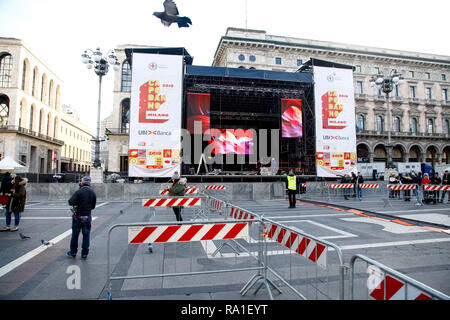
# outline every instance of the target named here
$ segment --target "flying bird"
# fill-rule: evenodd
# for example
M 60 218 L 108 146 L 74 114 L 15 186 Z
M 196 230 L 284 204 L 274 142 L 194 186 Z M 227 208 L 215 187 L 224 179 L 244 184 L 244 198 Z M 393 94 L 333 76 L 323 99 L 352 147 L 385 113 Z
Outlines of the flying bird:
M 154 12 L 153 15 L 159 18 L 161 21 L 163 25 L 168 27 L 173 23 L 177 23 L 179 28 L 184 27 L 189 27 L 189 25 L 193 23 L 189 17 L 180 17 L 179 14 L 177 7 L 174 1 L 172 0 L 165 0 L 163 4 L 164 6 L 164 11 L 162 12 Z

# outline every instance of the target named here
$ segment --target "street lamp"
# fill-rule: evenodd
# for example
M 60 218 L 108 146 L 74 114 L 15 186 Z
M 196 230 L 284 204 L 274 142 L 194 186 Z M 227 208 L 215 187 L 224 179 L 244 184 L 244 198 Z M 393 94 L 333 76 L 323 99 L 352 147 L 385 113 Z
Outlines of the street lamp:
M 370 86 L 378 88 L 376 89 L 381 90 L 385 93 L 386 97 L 387 113 L 388 117 L 387 121 L 388 129 L 387 127 L 388 141 L 386 147 L 388 155 L 388 165 L 392 163 L 392 151 L 393 147 L 391 139 L 391 114 L 389 100 L 389 93 L 393 91 L 394 85 L 401 85 L 404 81 L 403 77 L 394 70 L 393 69 L 390 76 L 383 76 L 383 74 L 378 74 L 371 77 L 370 82 Z
M 98 168 L 101 167 L 100 158 L 100 119 L 101 97 L 101 93 L 102 77 L 108 73 L 109 69 L 109 65 L 112 65 L 115 71 L 119 70 L 120 64 L 114 50 L 109 50 L 104 58 L 103 54 L 98 47 L 95 51 L 89 49 L 85 50 L 81 56 L 82 57 L 82 61 L 88 69 L 94 68 L 95 73 L 99 76 L 99 91 L 98 102 L 97 125 L 97 136 L 95 142 L 95 159 L 93 165 L 94 168 Z

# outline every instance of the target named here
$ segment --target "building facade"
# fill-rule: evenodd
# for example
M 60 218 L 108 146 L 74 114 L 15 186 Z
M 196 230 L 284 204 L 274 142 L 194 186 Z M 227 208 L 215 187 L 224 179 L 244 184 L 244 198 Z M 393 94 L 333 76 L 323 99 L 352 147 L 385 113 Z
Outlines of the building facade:
M 269 35 L 264 31 L 233 28 L 228 28 L 226 34 L 220 39 L 213 61 L 213 66 L 296 72 L 309 58 L 314 58 L 354 66 L 354 77 L 358 150 L 358 162 L 387 162 L 387 108 L 385 95 L 369 85 L 371 76 L 382 73 L 387 76 L 394 70 L 401 74 L 405 79 L 405 83 L 395 88 L 390 95 L 391 127 L 393 146 L 392 154 L 394 162 L 426 162 L 432 165 L 450 163 L 450 137 L 449 133 L 450 111 L 450 56 L 446 56 L 337 43 Z
M 19 39 L 9 38 L 0 38 L 0 157 L 9 156 L 27 167 L 29 172 L 36 173 L 60 173 L 66 137 L 60 128 L 76 128 L 79 121 L 65 121 L 67 115 L 61 110 L 61 96 L 63 88 L 63 80 L 57 75 Z

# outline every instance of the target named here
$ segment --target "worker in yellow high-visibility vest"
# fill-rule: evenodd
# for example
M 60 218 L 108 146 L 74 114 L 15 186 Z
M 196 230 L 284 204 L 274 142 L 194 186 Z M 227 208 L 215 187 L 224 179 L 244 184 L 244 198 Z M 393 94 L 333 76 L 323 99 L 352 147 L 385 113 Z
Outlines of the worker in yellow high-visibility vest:
M 295 208 L 296 204 L 296 196 L 295 196 L 298 191 L 298 189 L 299 179 L 297 178 L 292 170 L 291 169 L 288 175 L 287 174 L 286 186 L 288 191 L 289 203 L 289 208 Z

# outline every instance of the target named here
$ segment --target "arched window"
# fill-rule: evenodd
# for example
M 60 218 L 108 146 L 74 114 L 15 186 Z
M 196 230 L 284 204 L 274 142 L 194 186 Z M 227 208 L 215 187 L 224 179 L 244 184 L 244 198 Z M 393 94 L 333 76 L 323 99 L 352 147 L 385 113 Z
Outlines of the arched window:
M 44 119 L 44 111 L 45 110 L 41 109 L 39 114 L 39 118 L 37 132 L 39 133 L 43 133 L 42 127 Z
M 33 71 L 32 86 L 32 90 L 31 95 L 34 97 L 36 97 L 35 93 L 36 93 L 37 84 L 36 83 L 37 79 L 37 75 L 38 71 L 37 68 L 34 68 Z
M 383 117 L 381 116 L 377 116 L 376 119 L 376 130 L 379 132 L 383 132 L 384 130 L 383 121 Z
M 123 100 L 121 104 L 121 126 L 122 130 L 125 130 L 129 128 L 130 116 L 130 100 L 131 99 L 127 98 Z
M 34 116 L 35 110 L 34 105 L 32 105 L 30 111 L 29 126 L 29 130 L 32 131 L 33 131 L 33 126 Z
M 131 69 L 128 60 L 125 60 L 122 66 L 121 89 L 121 91 L 124 92 L 131 92 Z
M 13 57 L 9 54 L 5 54 L 1 56 L 0 57 L 0 87 L 5 87 L 5 88 L 10 86 L 11 77 L 13 61 Z
M 365 119 L 364 115 L 360 115 L 362 114 L 358 115 L 358 129 L 361 130 L 365 130 Z
M 418 125 L 417 120 L 416 118 L 412 118 L 411 121 L 411 125 L 410 132 L 413 133 L 417 133 L 418 131 Z
M 50 80 L 48 94 L 48 103 L 47 103 L 49 107 L 53 107 L 52 106 L 53 101 L 52 96 L 54 89 L 54 84 L 53 80 Z
M 44 102 L 46 86 L 46 76 L 47 75 L 43 74 L 41 80 L 41 86 L 40 99 L 43 103 Z
M 6 95 L 2 95 L 1 97 L 0 95 L 0 126 L 6 126 L 8 125 L 9 107 L 10 100 L 9 99 Z
M 23 62 L 23 69 L 22 78 L 21 89 L 25 91 L 26 78 L 27 74 L 27 64 L 25 59 Z
M 450 133 L 449 120 L 444 120 L 443 127 L 443 132 L 444 134 L 448 134 Z
M 394 117 L 394 132 L 400 132 L 401 130 L 401 122 L 400 117 L 396 117 L 398 116 Z

